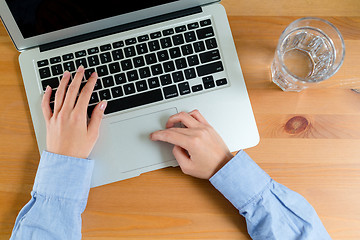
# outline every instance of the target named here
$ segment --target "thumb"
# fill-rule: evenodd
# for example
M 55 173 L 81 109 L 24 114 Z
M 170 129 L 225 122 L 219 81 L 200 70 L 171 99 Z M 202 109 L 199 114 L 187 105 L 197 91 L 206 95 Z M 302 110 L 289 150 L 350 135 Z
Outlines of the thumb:
M 188 174 L 190 174 L 191 168 L 191 161 L 187 152 L 187 151 L 179 146 L 175 145 L 173 149 L 173 154 L 175 158 L 179 164 L 181 169 L 182 169 L 183 173 Z
M 92 113 L 90 121 L 88 127 L 88 131 L 90 135 L 95 135 L 97 138 L 99 129 L 103 116 L 103 115 L 107 105 L 107 101 L 105 100 L 104 100 L 97 104 Z

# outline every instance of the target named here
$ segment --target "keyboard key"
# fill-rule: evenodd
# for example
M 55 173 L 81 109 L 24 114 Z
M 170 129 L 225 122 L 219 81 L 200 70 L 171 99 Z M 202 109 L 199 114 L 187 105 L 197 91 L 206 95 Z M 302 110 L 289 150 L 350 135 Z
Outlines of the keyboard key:
M 168 36 L 174 34 L 174 29 L 165 29 L 167 30 L 163 30 L 162 34 L 163 32 L 163 36 Z
M 112 88 L 111 87 L 111 91 L 113 98 L 115 98 L 123 96 L 123 91 L 121 86 L 116 87 Z
M 97 92 L 93 92 L 90 98 L 89 104 L 92 104 L 100 102 L 99 101 L 98 93 Z
M 181 52 L 179 47 L 177 47 L 169 49 L 169 52 L 172 59 L 175 58 L 181 57 Z
M 136 38 L 132 38 L 125 40 L 125 42 L 126 45 L 131 45 L 137 43 L 137 42 Z
M 111 99 L 110 90 L 108 89 L 104 89 L 106 90 L 99 91 L 99 95 L 101 100 L 107 100 Z
M 139 74 L 141 79 L 147 78 L 151 76 L 151 72 L 149 67 L 146 67 L 139 69 Z
M 200 41 L 202 42 L 197 42 L 193 44 L 194 49 L 196 53 L 201 52 L 206 50 L 204 42 Z
M 205 89 L 207 89 L 215 87 L 215 83 L 213 77 L 211 76 L 206 77 L 202 78 L 203 84 Z
M 152 65 L 151 67 L 152 75 L 154 76 L 162 74 L 163 72 L 161 64 L 155 64 L 157 65 Z
M 192 68 L 184 70 L 185 77 L 187 80 L 191 79 L 196 78 L 196 73 L 194 68 Z
M 75 64 L 77 68 L 82 65 L 85 67 L 83 68 L 87 68 L 87 63 L 85 58 L 82 58 L 75 60 Z
M 133 46 L 128 47 L 124 48 L 124 50 L 126 58 L 128 58 L 132 57 L 136 55 L 135 47 Z
M 74 57 L 75 56 L 71 53 L 67 54 L 62 56 L 63 61 L 67 61 L 73 59 Z
M 128 72 L 127 73 L 127 77 L 128 81 L 134 81 L 139 80 L 139 76 L 137 72 L 137 70 L 133 70 Z
M 192 91 L 194 92 L 198 92 L 203 90 L 203 86 L 200 84 L 198 85 L 196 85 L 192 87 Z
M 212 27 L 210 26 L 211 27 L 202 28 L 196 31 L 197 35 L 197 36 L 199 40 L 211 37 L 215 36 L 214 35 L 214 31 Z
M 172 73 L 172 76 L 173 80 L 175 83 L 180 82 L 184 80 L 184 76 L 182 72 L 180 71 Z
M 97 72 L 99 77 L 105 76 L 109 74 L 108 69 L 106 65 L 101 65 L 103 66 L 100 66 L 96 68 L 96 72 Z
M 216 85 L 219 86 L 226 85 L 227 83 L 227 79 L 225 78 L 221 79 L 220 79 L 216 81 Z
M 169 55 L 167 51 L 168 50 L 162 50 L 164 51 L 160 51 L 157 53 L 158 59 L 160 62 L 164 61 L 169 60 Z
M 147 85 L 145 80 L 140 81 L 136 82 L 136 88 L 138 92 L 144 91 L 148 89 Z
M 197 73 L 199 77 L 212 74 L 218 72 L 220 72 L 224 70 L 223 65 L 221 61 L 217 61 L 217 62 L 212 63 L 200 66 L 196 68 L 197 72 Z
M 180 26 L 175 28 L 175 32 L 178 33 L 186 31 L 186 26 L 184 25 L 182 26 Z
M 139 106 L 156 102 L 163 100 L 163 96 L 161 91 L 160 89 L 156 89 L 154 90 L 122 98 L 117 99 L 110 101 L 108 101 L 107 107 L 105 110 L 105 114 L 107 114 L 120 111 Z
M 129 84 L 124 85 L 124 91 L 126 95 L 132 94 L 135 93 L 135 87 L 133 83 L 129 83 Z
M 171 38 L 169 37 L 165 38 L 162 38 L 160 41 L 162 48 L 167 48 L 172 47 Z
M 87 68 L 89 69 L 85 69 L 85 77 L 86 79 L 90 78 L 91 74 L 96 71 L 95 70 L 94 68 Z
M 110 44 L 108 44 L 100 46 L 100 50 L 103 52 L 104 51 L 108 51 L 112 49 Z
M 100 55 L 100 59 L 102 64 L 108 63 L 112 61 L 110 52 L 104 52 L 106 53 L 101 53 Z
M 189 83 L 187 82 L 182 83 L 178 84 L 178 88 L 179 88 L 180 95 L 185 95 L 191 93 Z
M 190 31 L 192 32 L 187 32 L 184 34 L 186 42 L 188 43 L 191 42 L 196 41 L 196 35 L 194 31 Z
M 160 81 L 162 86 L 166 86 L 167 85 L 172 84 L 172 82 L 170 74 L 168 74 L 160 76 Z
M 44 92 L 45 91 L 47 86 L 49 86 L 53 89 L 58 87 L 59 85 L 59 79 L 57 78 L 50 78 L 52 79 L 48 79 L 41 81 Z
M 51 96 L 50 95 L 50 100 L 51 102 L 55 100 L 55 96 L 57 91 L 57 89 L 52 89 Z
M 119 73 L 121 74 L 117 74 L 114 76 L 116 84 L 119 85 L 125 83 L 126 83 L 127 80 L 126 79 L 125 73 Z
M 192 45 L 190 44 L 186 44 L 188 45 L 184 45 L 181 47 L 183 55 L 186 55 L 184 56 L 188 55 L 193 54 L 193 52 Z
M 163 68 L 166 73 L 171 72 L 175 70 L 175 66 L 173 61 L 170 61 L 163 63 Z
M 172 37 L 173 41 L 173 42 L 175 46 L 180 45 L 184 43 L 184 39 L 182 35 L 183 34 L 177 34 L 179 35 L 175 35 Z
M 69 61 L 71 62 L 66 62 L 63 64 L 64 70 L 64 71 L 68 70 L 66 71 L 72 72 L 76 70 L 75 66 L 73 61 Z
M 102 81 L 104 88 L 106 88 L 114 86 L 114 81 L 112 76 L 106 76 L 108 77 L 104 77 L 102 80 Z
M 79 51 L 75 52 L 76 59 L 77 58 L 86 56 L 86 51 L 84 50 Z
M 183 69 L 187 67 L 187 63 L 185 58 L 182 58 L 175 60 L 176 67 L 178 70 Z
M 197 55 L 194 55 L 190 56 L 187 58 L 189 66 L 195 66 L 199 64 L 199 62 L 200 64 L 199 59 Z
M 133 68 L 133 67 L 132 63 L 130 59 L 126 59 L 126 60 L 121 61 L 121 66 L 123 71 L 129 70 Z
M 43 67 L 48 65 L 49 63 L 50 62 L 46 59 L 44 60 L 38 61 L 37 64 L 38 67 Z
M 146 63 L 149 65 L 153 64 L 157 62 L 157 59 L 155 53 L 150 53 L 152 54 L 147 54 L 145 57 Z
M 187 25 L 189 30 L 195 29 L 199 27 L 199 25 L 196 21 L 195 23 L 192 23 Z
M 142 42 L 147 41 L 149 40 L 149 36 L 147 35 L 143 35 L 138 37 L 138 42 Z
M 151 34 L 150 33 L 150 38 L 153 39 L 160 38 L 162 36 L 161 32 L 156 32 Z
M 200 22 L 200 26 L 202 27 L 206 26 L 211 25 L 211 20 L 209 19 L 201 21 Z
M 160 83 L 158 77 L 156 77 L 148 79 L 148 84 L 151 89 L 156 88 L 160 86 Z
M 205 43 L 207 47 L 208 50 L 213 49 L 218 47 L 217 43 L 215 38 L 211 38 L 213 39 L 209 39 L 205 41 Z
M 97 79 L 97 82 L 95 84 L 94 90 L 97 90 L 102 89 L 102 85 L 100 79 Z
M 111 74 L 117 73 L 120 72 L 120 64 L 118 62 L 114 62 L 110 64 L 109 65 L 109 69 Z
M 60 63 L 61 61 L 61 60 L 60 56 L 55 57 L 51 58 L 50 57 L 50 62 L 51 64 Z
M 146 43 L 141 43 L 143 44 L 138 44 L 136 47 L 136 48 L 138 55 L 144 54 L 148 53 L 148 49 Z
M 87 58 L 88 60 L 89 65 L 90 67 L 94 66 L 99 65 L 100 61 L 99 63 L 99 59 L 97 55 L 93 55 L 95 56 L 91 56 Z
M 87 51 L 89 55 L 99 53 L 99 51 L 98 47 L 94 47 L 87 50 Z
M 120 60 L 124 58 L 124 55 L 122 49 L 120 49 L 112 51 L 113 60 L 116 61 L 116 60 Z
M 49 67 L 47 67 L 39 69 L 40 78 L 42 79 L 47 78 L 51 76 L 50 69 Z
M 171 85 L 173 86 L 170 86 L 163 88 L 164 95 L 165 99 L 168 99 L 173 98 L 179 96 L 179 95 L 176 85 Z
M 137 68 L 141 67 L 145 65 L 145 61 L 143 57 L 141 56 L 137 57 L 136 56 L 133 60 L 133 61 L 135 68 Z
M 156 51 L 160 50 L 160 45 L 158 40 L 153 40 L 155 41 L 150 41 L 148 44 L 150 51 Z
M 207 63 L 212 61 L 219 60 L 220 58 L 220 54 L 218 50 L 214 50 L 200 54 L 200 57 L 201 63 Z
M 117 41 L 119 42 L 115 42 L 112 44 L 113 48 L 119 48 L 124 46 L 124 42 L 122 41 Z
M 63 74 L 63 72 L 64 72 L 61 64 L 59 64 L 51 66 L 52 75 L 55 76 Z

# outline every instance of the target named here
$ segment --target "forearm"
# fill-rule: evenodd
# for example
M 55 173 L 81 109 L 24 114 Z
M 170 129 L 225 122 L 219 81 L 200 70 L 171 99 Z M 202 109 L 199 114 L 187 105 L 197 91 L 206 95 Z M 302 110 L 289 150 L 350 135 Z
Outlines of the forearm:
M 33 190 L 31 194 L 32 198 L 23 208 L 20 212 L 16 220 L 11 239 L 81 239 L 81 214 L 84 210 L 86 206 L 90 185 L 91 176 L 93 168 L 93 161 L 85 159 L 80 159 L 44 152 L 42 155 L 35 180 Z
M 331 239 L 312 206 L 299 194 L 274 181 L 244 152 L 240 151 L 232 160 L 210 179 L 211 183 L 233 204 L 246 219 L 249 235 L 254 239 L 284 239 L 288 240 L 293 239 Z

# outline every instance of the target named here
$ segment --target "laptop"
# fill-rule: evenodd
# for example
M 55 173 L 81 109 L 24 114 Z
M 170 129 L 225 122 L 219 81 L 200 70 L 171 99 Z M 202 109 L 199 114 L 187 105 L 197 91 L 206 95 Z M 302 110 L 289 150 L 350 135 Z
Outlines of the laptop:
M 259 143 L 259 136 L 231 32 L 224 7 L 216 0 L 161 0 L 121 1 L 103 0 L 95 4 L 87 1 L 53 0 L 6 0 L 0 2 L 0 12 L 2 20 L 17 49 L 21 52 L 19 61 L 38 146 L 40 152 L 46 149 L 46 130 L 41 108 L 41 100 L 46 86 L 50 85 L 56 91 L 63 73 L 66 69 L 74 75 L 78 66 L 83 65 L 86 70 L 82 85 L 85 85 L 87 77 L 96 70 L 99 77 L 89 104 L 89 116 L 95 105 L 104 98 L 109 102 L 100 128 L 100 136 L 89 158 L 95 160 L 91 188 L 138 176 L 143 173 L 167 167 L 178 165 L 172 153 L 172 145 L 160 142 L 153 142 L 148 138 L 151 132 L 165 128 L 168 117 L 182 111 L 187 112 L 198 109 L 223 138 L 231 151 L 252 147 Z

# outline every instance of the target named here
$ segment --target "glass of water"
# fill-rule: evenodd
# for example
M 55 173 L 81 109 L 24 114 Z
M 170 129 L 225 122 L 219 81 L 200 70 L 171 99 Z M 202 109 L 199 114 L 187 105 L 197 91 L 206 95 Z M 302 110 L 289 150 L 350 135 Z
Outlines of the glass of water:
M 310 87 L 331 77 L 338 71 L 344 61 L 345 51 L 344 40 L 339 31 L 334 25 L 327 21 L 322 19 L 310 17 L 306 17 L 297 20 L 291 23 L 284 31 L 281 36 L 276 50 L 274 59 L 271 67 L 272 81 L 285 91 L 298 91 Z

